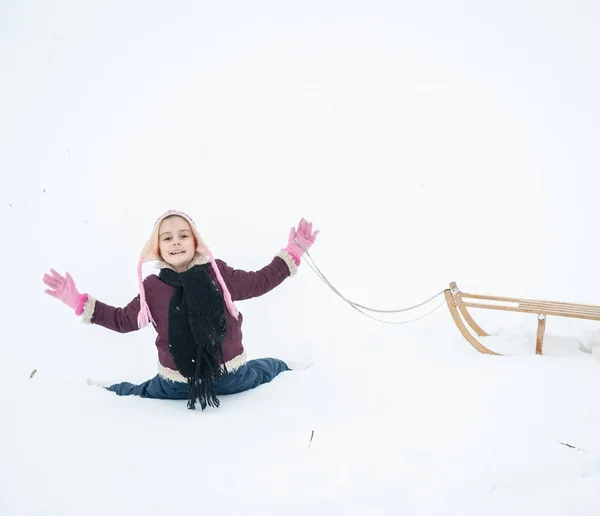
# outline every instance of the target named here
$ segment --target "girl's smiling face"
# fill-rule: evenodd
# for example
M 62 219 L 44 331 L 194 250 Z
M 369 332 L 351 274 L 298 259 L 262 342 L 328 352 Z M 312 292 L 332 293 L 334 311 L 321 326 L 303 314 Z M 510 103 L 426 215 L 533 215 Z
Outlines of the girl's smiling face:
M 178 216 L 172 216 L 164 219 L 159 228 L 159 247 L 161 256 L 163 260 L 174 268 L 178 272 L 186 271 L 195 254 L 196 244 L 190 225 L 186 220 Z

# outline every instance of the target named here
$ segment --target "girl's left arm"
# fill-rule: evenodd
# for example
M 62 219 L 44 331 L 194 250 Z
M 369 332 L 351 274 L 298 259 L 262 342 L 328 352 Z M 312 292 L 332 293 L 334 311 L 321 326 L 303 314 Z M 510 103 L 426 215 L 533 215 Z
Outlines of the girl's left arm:
M 292 257 L 285 251 L 281 251 L 276 254 L 271 263 L 260 269 L 255 271 L 247 271 L 233 268 L 223 261 L 219 259 L 216 260 L 218 267 L 234 301 L 243 300 L 261 296 L 269 292 L 279 285 L 287 278 L 297 273 L 297 266 Z
M 313 230 L 313 224 L 302 217 L 296 229 L 292 227 L 289 234 L 287 246 L 276 255 L 270 264 L 257 271 L 245 271 L 229 267 L 224 261 L 217 260 L 220 271 L 234 301 L 248 299 L 260 296 L 270 291 L 280 284 L 288 277 L 296 274 L 298 266 L 305 251 L 313 245 L 319 232 Z

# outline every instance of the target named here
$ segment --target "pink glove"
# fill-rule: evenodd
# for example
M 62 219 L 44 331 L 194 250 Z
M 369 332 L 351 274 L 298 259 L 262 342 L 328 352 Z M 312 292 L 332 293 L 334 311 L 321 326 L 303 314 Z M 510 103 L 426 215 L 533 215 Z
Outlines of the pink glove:
M 51 288 L 44 291 L 46 293 L 60 300 L 75 311 L 76 315 L 81 315 L 83 312 L 83 307 L 88 299 L 88 295 L 79 293 L 72 278 L 69 273 L 66 273 L 66 279 L 53 269 L 50 269 L 52 275 L 45 274 L 43 280 L 44 283 Z
M 300 221 L 297 229 L 291 228 L 287 247 L 285 249 L 286 252 L 291 255 L 297 265 L 300 265 L 301 258 L 305 251 L 304 249 L 308 250 L 315 241 L 319 231 L 312 232 L 312 224 L 302 218 Z

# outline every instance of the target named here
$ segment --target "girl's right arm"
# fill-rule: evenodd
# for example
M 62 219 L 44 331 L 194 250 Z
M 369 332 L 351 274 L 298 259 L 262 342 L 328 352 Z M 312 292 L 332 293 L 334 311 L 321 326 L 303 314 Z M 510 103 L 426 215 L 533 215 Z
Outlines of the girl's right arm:
M 121 333 L 126 333 L 139 329 L 137 319 L 140 309 L 140 296 L 136 296 L 126 307 L 118 308 L 105 304 L 86 294 L 81 294 L 77 289 L 74 282 L 69 273 L 64 277 L 51 268 L 51 274 L 44 274 L 43 282 L 51 288 L 44 291 L 48 294 L 58 299 L 75 311 L 76 315 L 81 316 L 83 321 L 87 323 L 96 324 Z
M 85 302 L 81 316 L 83 323 L 99 325 L 114 331 L 122 333 L 126 333 L 138 330 L 137 318 L 140 311 L 140 298 L 138 294 L 129 304 L 124 307 L 114 307 L 101 302 L 90 296 L 89 295 Z

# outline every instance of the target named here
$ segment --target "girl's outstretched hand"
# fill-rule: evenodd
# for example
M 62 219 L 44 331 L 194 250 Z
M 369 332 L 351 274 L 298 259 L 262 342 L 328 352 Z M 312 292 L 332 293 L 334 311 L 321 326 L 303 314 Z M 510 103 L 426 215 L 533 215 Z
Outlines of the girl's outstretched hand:
M 73 279 L 68 272 L 65 278 L 53 269 L 50 269 L 51 274 L 44 274 L 43 281 L 50 289 L 46 289 L 45 293 L 58 299 L 74 310 L 78 316 L 83 312 L 83 307 L 88 298 L 87 294 L 81 294 L 77 289 Z
M 302 256 L 314 243 L 319 232 L 318 230 L 313 232 L 313 224 L 302 218 L 299 223 L 297 228 L 291 228 L 288 241 L 288 244 L 285 250 L 293 257 L 297 265 L 299 265 Z

